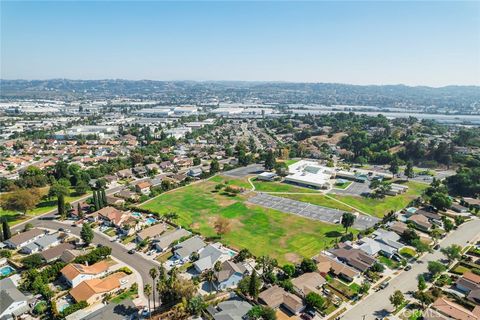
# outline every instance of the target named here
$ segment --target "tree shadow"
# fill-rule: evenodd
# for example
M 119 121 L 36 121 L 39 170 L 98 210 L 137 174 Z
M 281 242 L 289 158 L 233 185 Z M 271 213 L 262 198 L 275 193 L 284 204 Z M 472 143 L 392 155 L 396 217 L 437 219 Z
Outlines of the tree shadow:
M 344 234 L 338 231 L 329 231 L 325 233 L 325 236 L 329 238 L 337 238 L 342 236 Z

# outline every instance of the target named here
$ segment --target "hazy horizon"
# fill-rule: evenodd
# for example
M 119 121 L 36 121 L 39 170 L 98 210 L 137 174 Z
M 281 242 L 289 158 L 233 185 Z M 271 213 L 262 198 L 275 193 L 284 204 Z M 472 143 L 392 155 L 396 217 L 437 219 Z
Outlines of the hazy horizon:
M 459 85 L 480 86 L 480 2 L 208 2 L 24 2 L 2 1 L 1 20 L 1 78 L 32 80 L 58 79 L 99 80 L 111 79 L 167 81 L 234 81 L 311 83 L 336 83 L 358 85 L 398 85 L 439 87 Z

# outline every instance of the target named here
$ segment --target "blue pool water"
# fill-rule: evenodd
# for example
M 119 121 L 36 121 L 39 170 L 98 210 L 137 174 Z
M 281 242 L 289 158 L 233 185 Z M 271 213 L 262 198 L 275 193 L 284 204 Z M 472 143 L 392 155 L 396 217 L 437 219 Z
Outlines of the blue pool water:
M 150 217 L 145 220 L 147 224 L 152 224 L 157 222 L 157 220 L 153 218 Z
M 8 266 L 1 267 L 0 270 L 0 275 L 3 277 L 7 276 L 14 272 L 16 270 L 12 267 L 7 265 Z
M 133 211 L 132 216 L 139 218 L 143 217 L 142 216 L 142 214 L 137 212 L 134 212 Z

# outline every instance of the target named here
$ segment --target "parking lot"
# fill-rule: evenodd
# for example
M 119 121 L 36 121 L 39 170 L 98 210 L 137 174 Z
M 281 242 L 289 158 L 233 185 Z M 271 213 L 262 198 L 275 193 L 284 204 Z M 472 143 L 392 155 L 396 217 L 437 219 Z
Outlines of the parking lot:
M 233 177 L 244 177 L 248 175 L 257 174 L 264 172 L 264 166 L 260 164 L 253 164 L 245 167 L 240 167 L 223 173 L 223 175 Z
M 369 182 L 362 183 L 358 182 L 353 182 L 345 189 L 332 189 L 328 192 L 330 193 L 342 195 L 349 195 L 360 196 L 363 194 L 370 193 Z
M 340 210 L 329 208 L 289 199 L 270 195 L 261 193 L 258 193 L 256 196 L 252 197 L 247 201 L 250 203 L 277 210 L 287 213 L 294 214 L 308 218 L 332 224 L 339 223 L 344 212 Z M 353 227 L 360 230 L 364 230 L 376 224 L 379 220 L 378 218 L 362 215 L 358 215 L 356 219 Z

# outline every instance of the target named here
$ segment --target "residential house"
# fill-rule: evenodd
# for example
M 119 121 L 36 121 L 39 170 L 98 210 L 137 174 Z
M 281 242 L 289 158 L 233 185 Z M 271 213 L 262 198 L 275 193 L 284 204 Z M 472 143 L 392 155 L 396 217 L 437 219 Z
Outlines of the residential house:
M 134 187 L 136 188 L 136 192 L 140 193 L 144 195 L 149 195 L 151 191 L 150 189 L 152 185 L 147 181 L 143 181 L 139 183 Z
M 97 211 L 98 217 L 107 223 L 108 225 L 120 228 L 124 227 L 127 223 L 133 223 L 136 219 L 129 213 L 121 211 L 111 206 L 107 206 Z
M 469 213 L 469 209 L 466 207 L 456 203 L 455 203 L 451 205 L 450 209 L 458 213 L 466 214 Z
M 375 256 L 379 253 L 389 258 L 398 253 L 399 249 L 405 246 L 399 242 L 400 236 L 396 233 L 392 231 L 388 231 L 381 229 L 379 229 L 374 232 L 375 238 L 362 238 L 359 242 L 362 244 L 358 248 L 371 256 Z
M 84 252 L 80 250 L 68 249 L 67 249 L 61 254 L 60 259 L 62 262 L 69 263 L 75 260 L 75 258 L 84 254 Z
M 65 251 L 68 250 L 74 249 L 75 247 L 73 244 L 69 243 L 63 243 L 43 251 L 40 254 L 43 260 L 48 263 L 52 262 L 60 258 Z
M 130 287 L 135 281 L 133 274 L 130 276 L 123 272 L 116 272 L 102 279 L 96 278 L 83 281 L 72 289 L 71 289 L 69 293 L 77 303 L 83 301 L 87 302 L 90 305 L 98 302 L 102 302 L 103 298 L 108 294 L 114 293 L 116 291 Z
M 223 248 L 221 244 L 217 243 L 218 244 L 210 244 L 206 246 L 206 247 L 199 251 L 199 259 L 193 264 L 196 271 L 200 273 L 206 270 L 213 268 L 218 261 L 222 262 L 227 260 L 232 257 L 229 255 L 229 251 Z
M 14 249 L 18 249 L 23 247 L 35 241 L 46 234 L 46 232 L 47 231 L 35 228 L 18 234 L 13 236 L 9 239 L 4 241 L 4 242 L 7 246 L 8 247 Z
M 124 169 L 117 172 L 117 175 L 118 177 L 123 179 L 128 178 L 132 178 L 133 176 L 132 169 L 127 168 L 129 169 Z
M 466 294 L 467 298 L 468 299 L 477 304 L 480 304 L 480 276 L 470 271 L 466 272 L 457 280 L 455 285 L 458 290 Z
M 23 314 L 30 310 L 28 303 L 28 299 L 22 292 L 18 290 L 13 281 L 9 277 L 4 279 L 0 280 L 0 319 L 4 320 L 11 319 L 16 319 Z
M 305 307 L 301 298 L 291 293 L 287 292 L 282 288 L 276 285 L 267 289 L 259 294 L 259 300 L 270 308 L 275 309 L 283 307 L 292 313 L 297 314 L 301 312 Z
M 238 284 L 248 272 L 244 265 L 239 263 L 235 263 L 229 260 L 221 263 L 221 268 L 216 274 L 216 281 L 214 285 L 217 290 L 225 290 L 229 288 L 235 288 Z
M 106 261 L 100 261 L 90 266 L 73 263 L 66 265 L 61 271 L 62 276 L 71 287 L 75 287 L 83 281 L 102 277 L 107 273 L 111 266 L 111 264 Z
M 125 204 L 125 200 L 121 198 L 113 196 L 108 196 L 107 194 L 106 198 L 108 206 L 109 205 L 123 206 Z
M 162 171 L 170 171 L 174 169 L 174 166 L 172 162 L 170 161 L 164 161 L 160 163 L 159 166 L 160 167 Z
M 480 306 L 477 306 L 471 311 L 460 305 L 443 297 L 440 297 L 433 303 L 432 308 L 438 311 L 439 313 L 452 319 L 461 320 L 480 320 Z
M 247 302 L 237 298 L 238 299 L 234 299 L 220 302 L 215 306 L 211 306 L 207 308 L 207 312 L 212 316 L 214 320 L 242 320 L 246 319 L 246 316 L 251 309 L 252 309 L 252 305 Z
M 27 254 L 32 254 L 41 251 L 45 250 L 60 243 L 60 239 L 57 234 L 53 234 L 49 235 L 46 235 L 25 246 L 20 249 L 20 252 Z
M 407 219 L 409 220 L 407 221 L 412 221 L 416 228 L 417 228 L 422 231 L 427 232 L 432 228 L 432 225 L 427 217 L 421 214 L 416 214 Z
M 149 172 L 158 172 L 156 173 L 160 172 L 161 169 L 160 169 L 159 165 L 158 165 L 154 163 L 150 164 L 145 165 L 145 169 Z
M 328 274 L 332 274 L 337 277 L 344 279 L 348 282 L 352 282 L 354 279 L 360 275 L 360 272 L 345 264 L 333 258 L 323 254 L 319 254 L 318 256 L 314 257 L 314 259 L 317 264 L 317 272 L 325 278 Z
M 183 238 L 190 236 L 191 232 L 182 228 L 179 228 L 172 231 L 168 231 L 159 236 L 160 237 L 155 237 L 152 241 L 154 246 L 158 251 L 162 252 L 166 250 L 176 241 L 178 241 Z
M 395 221 L 389 225 L 390 230 L 394 231 L 395 232 L 399 235 L 402 235 L 404 231 L 405 231 L 408 229 L 408 225 L 400 221 Z
M 417 216 L 419 214 L 424 216 L 431 222 L 435 222 L 439 223 L 442 221 L 442 217 L 437 213 L 429 211 L 422 209 L 420 209 L 416 211 Z
M 167 178 L 166 178 L 173 182 L 173 183 L 178 184 L 184 181 L 187 177 L 186 175 L 182 174 L 174 174 Z
M 167 230 L 167 226 L 163 223 L 160 223 L 153 225 L 144 229 L 137 233 L 137 241 L 141 242 L 142 241 L 149 239 L 153 240 L 155 238 L 159 237 Z
M 135 175 L 136 176 L 140 178 L 145 176 L 147 174 L 147 170 L 144 168 L 146 167 L 138 166 L 132 169 L 132 170 Z
M 202 175 L 203 171 L 201 168 L 192 168 L 188 171 L 187 175 L 193 178 L 198 178 Z
M 321 288 L 326 282 L 325 278 L 322 277 L 319 273 L 315 272 L 309 272 L 303 274 L 298 277 L 291 280 L 295 293 L 301 297 L 305 298 L 308 293 L 313 292 L 321 295 Z
M 137 201 L 139 198 L 138 194 L 137 194 L 134 192 L 127 189 L 124 189 L 115 194 L 115 196 L 126 200 Z
M 174 258 L 183 262 L 184 262 L 188 261 L 192 253 L 197 252 L 206 246 L 205 242 L 198 236 L 194 236 L 194 237 L 188 239 L 178 244 L 174 247 Z
M 363 272 L 367 271 L 376 261 L 376 259 L 359 249 L 356 249 L 345 243 L 340 243 L 338 248 L 329 250 L 329 252 L 336 256 L 339 260 Z

